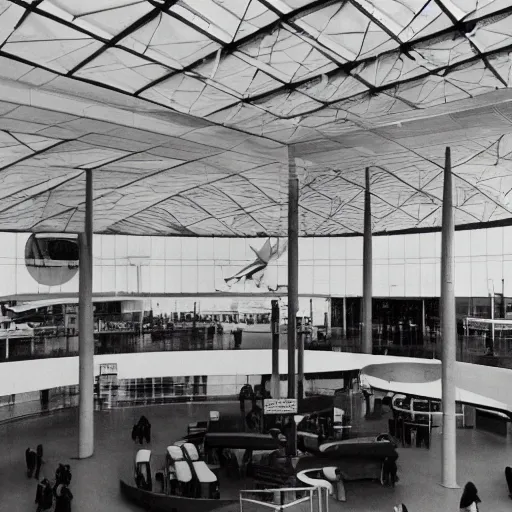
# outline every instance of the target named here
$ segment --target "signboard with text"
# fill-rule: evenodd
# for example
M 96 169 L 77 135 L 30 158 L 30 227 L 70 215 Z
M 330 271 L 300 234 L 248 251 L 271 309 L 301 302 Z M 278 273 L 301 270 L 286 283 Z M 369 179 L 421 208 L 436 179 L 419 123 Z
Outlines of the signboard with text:
M 100 364 L 100 375 L 117 375 L 118 371 L 117 367 L 117 363 L 108 363 L 106 364 Z
M 297 399 L 281 398 L 283 399 L 264 399 L 264 414 L 274 415 L 289 414 L 297 414 Z

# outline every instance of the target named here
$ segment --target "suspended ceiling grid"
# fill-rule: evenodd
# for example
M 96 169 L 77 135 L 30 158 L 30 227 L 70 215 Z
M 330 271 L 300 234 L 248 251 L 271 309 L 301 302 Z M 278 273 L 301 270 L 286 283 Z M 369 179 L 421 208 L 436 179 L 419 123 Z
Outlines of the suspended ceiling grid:
M 438 228 L 441 220 L 442 172 L 446 144 L 452 147 L 456 194 L 456 224 L 479 225 L 512 220 L 510 159 L 512 124 L 510 80 L 512 37 L 512 0 L 349 0 L 182 0 L 178 1 L 96 0 L 0 0 L 0 230 L 76 232 L 83 228 L 84 169 L 94 169 L 94 230 L 99 233 L 208 236 L 286 236 L 287 186 L 287 145 L 294 145 L 301 185 L 300 222 L 302 236 L 356 235 L 362 233 L 364 167 L 371 167 L 373 228 L 377 232 Z

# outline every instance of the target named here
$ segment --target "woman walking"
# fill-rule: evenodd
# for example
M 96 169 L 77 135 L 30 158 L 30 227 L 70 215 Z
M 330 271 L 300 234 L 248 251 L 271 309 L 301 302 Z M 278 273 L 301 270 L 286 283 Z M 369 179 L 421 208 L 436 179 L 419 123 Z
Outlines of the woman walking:
M 472 482 L 468 482 L 464 488 L 463 494 L 460 501 L 460 512 L 478 512 L 479 510 L 478 505 L 481 501 L 478 495 L 478 492 L 476 487 Z

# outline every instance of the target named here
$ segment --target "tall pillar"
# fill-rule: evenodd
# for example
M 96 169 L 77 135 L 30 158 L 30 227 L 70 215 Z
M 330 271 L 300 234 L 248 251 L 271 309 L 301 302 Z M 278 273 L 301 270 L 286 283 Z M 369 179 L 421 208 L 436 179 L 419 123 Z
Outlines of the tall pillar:
M 368 166 L 365 171 L 365 180 L 366 184 L 365 191 L 364 214 L 364 235 L 363 258 L 363 316 L 362 321 L 363 325 L 362 342 L 362 353 L 371 354 L 373 349 L 372 338 L 372 235 L 371 212 L 370 172 Z
M 332 329 L 332 298 L 329 297 L 327 300 L 327 312 L 325 320 L 326 335 L 327 339 L 331 339 Z
M 300 402 L 304 397 L 304 355 L 305 333 L 305 320 L 303 315 L 301 321 L 301 329 L 299 334 L 297 338 L 298 363 L 297 368 L 298 377 L 297 382 L 297 397 Z
M 92 295 L 93 273 L 93 258 L 92 254 L 93 234 L 93 178 L 91 169 L 86 169 L 85 214 L 84 232 L 79 234 L 79 374 L 79 426 L 78 457 L 82 459 L 92 456 L 94 451 L 94 333 L 94 324 Z
M 495 302 L 494 285 L 491 297 L 491 321 L 492 319 L 491 326 L 491 333 L 492 349 L 492 353 L 494 353 L 495 341 L 495 322 L 494 324 L 495 316 Z
M 422 299 L 422 310 L 421 317 L 422 337 L 422 342 L 423 346 L 425 344 L 426 332 L 426 314 L 425 301 L 426 300 Z
M 5 359 L 8 360 L 9 358 L 9 337 L 6 337 L 5 342 Z
M 279 300 L 271 300 L 271 318 L 272 340 L 272 366 L 271 389 L 271 394 L 272 398 L 280 398 L 280 383 L 279 360 L 280 336 L 280 315 Z
M 346 339 L 347 333 L 347 311 L 346 304 L 347 300 L 346 296 L 344 297 L 343 298 L 342 306 L 343 308 L 343 337 L 345 337 Z
M 144 323 L 145 303 L 144 299 L 142 299 L 141 302 L 141 312 L 140 317 L 139 334 L 140 338 L 139 338 L 141 350 L 143 350 L 144 340 L 144 328 L 143 330 Z M 140 270 L 140 266 L 139 265 L 138 270 Z
M 194 332 L 196 328 L 196 322 L 197 308 L 197 304 L 198 303 L 194 302 L 193 320 L 193 328 Z
M 454 222 L 451 159 L 450 148 L 446 148 L 443 197 L 442 216 L 442 243 L 441 266 L 441 323 L 442 345 L 442 396 L 443 418 L 442 445 L 442 486 L 449 488 L 457 488 L 456 473 L 456 390 L 454 377 L 456 360 L 456 317 L 454 283 Z
M 314 299 L 310 298 L 310 323 L 311 331 L 313 328 L 313 300 Z
M 288 351 L 288 398 L 296 398 L 295 379 L 295 359 L 297 332 L 296 319 L 298 308 L 298 246 L 299 224 L 299 211 L 298 207 L 299 197 L 299 183 L 296 171 L 295 154 L 294 146 L 288 146 L 289 180 L 288 207 L 288 327 L 287 331 Z M 297 450 L 296 425 L 292 420 L 292 428 L 288 445 L 290 454 L 295 455 Z M 299 358 L 303 357 L 303 353 L 299 353 Z

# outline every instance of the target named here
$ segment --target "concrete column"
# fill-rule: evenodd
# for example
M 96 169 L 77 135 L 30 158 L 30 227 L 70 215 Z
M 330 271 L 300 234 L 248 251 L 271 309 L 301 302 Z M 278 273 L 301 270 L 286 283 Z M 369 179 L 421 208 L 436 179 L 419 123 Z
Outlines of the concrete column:
M 272 343 L 272 366 L 271 389 L 271 394 L 272 398 L 280 398 L 280 383 L 279 360 L 280 336 L 280 315 L 279 300 L 271 300 L 271 321 Z
M 194 302 L 193 320 L 193 328 L 195 332 L 196 326 L 196 320 L 197 308 L 197 304 L 198 303 Z
M 5 342 L 5 359 L 8 360 L 9 358 L 9 339 L 10 338 L 6 337 Z
M 325 324 L 326 330 L 326 335 L 329 340 L 331 337 L 332 331 L 331 327 L 332 323 L 332 298 L 328 298 L 327 301 L 327 307 L 326 326 Z
M 305 334 L 305 320 L 303 315 L 301 322 L 301 331 L 297 339 L 298 355 L 298 360 L 297 371 L 298 375 L 297 384 L 297 396 L 299 400 L 302 400 L 304 396 L 304 356 Z
M 343 333 L 343 337 L 345 337 L 346 339 L 347 333 L 347 310 L 346 306 L 347 298 L 345 297 L 343 297 L 342 307 L 343 309 L 343 327 L 342 325 Z
M 443 418 L 442 443 L 442 486 L 449 488 L 458 488 L 456 476 L 456 394 L 455 377 L 456 351 L 456 317 L 454 283 L 455 276 L 454 267 L 454 219 L 451 162 L 450 148 L 446 148 L 443 197 L 442 218 L 441 288 L 441 323 L 442 345 L 442 396 Z
M 495 342 L 495 325 L 494 321 L 495 317 L 495 301 L 494 288 L 491 297 L 491 321 L 492 319 L 491 326 L 491 330 L 492 350 L 494 354 Z
M 299 208 L 298 209 L 299 197 L 299 183 L 296 171 L 295 154 L 294 146 L 288 146 L 289 174 L 288 215 L 288 327 L 287 331 L 288 351 L 288 398 L 296 398 L 295 379 L 295 361 L 296 341 L 297 335 L 296 330 L 296 319 L 298 308 L 298 262 Z M 290 454 L 295 456 L 297 449 L 296 426 L 292 419 L 292 428 L 288 445 Z M 303 353 L 299 353 L 299 358 L 303 357 Z
M 93 273 L 93 254 L 92 250 L 93 238 L 93 178 L 91 169 L 86 169 L 85 218 L 84 232 L 79 234 L 79 374 L 79 424 L 78 457 L 82 459 L 92 456 L 94 451 L 94 360 L 94 324 L 92 295 Z
M 422 337 L 423 345 L 425 344 L 426 332 L 426 314 L 425 301 L 423 298 L 422 300 L 421 326 L 422 330 Z
M 141 307 L 140 322 L 139 326 L 140 334 L 139 332 L 140 338 L 139 338 L 141 349 L 142 350 L 143 349 L 144 339 L 144 333 L 143 329 L 144 319 L 145 305 L 145 301 L 143 298 L 141 301 Z M 140 266 L 139 265 L 138 270 L 140 270 Z
M 365 180 L 366 184 L 365 191 L 364 216 L 364 236 L 363 259 L 363 315 L 362 322 L 363 326 L 362 341 L 362 353 L 371 354 L 373 346 L 372 339 L 372 235 L 371 212 L 370 172 L 368 166 L 365 171 Z

